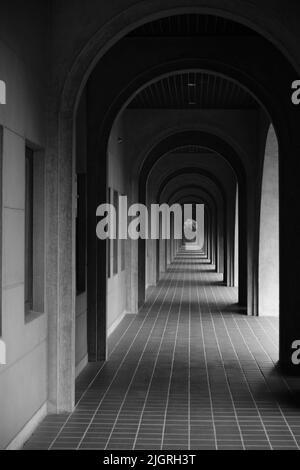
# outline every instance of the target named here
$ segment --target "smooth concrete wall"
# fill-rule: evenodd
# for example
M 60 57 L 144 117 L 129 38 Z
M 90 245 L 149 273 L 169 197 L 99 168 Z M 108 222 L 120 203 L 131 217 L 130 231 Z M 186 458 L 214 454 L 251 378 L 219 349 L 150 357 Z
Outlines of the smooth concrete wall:
M 239 255 L 239 210 L 238 191 L 238 187 L 237 185 L 236 196 L 235 217 L 234 241 L 234 287 L 238 287 L 239 281 L 238 283 L 239 277 L 239 261 L 238 263 Z
M 224 110 L 220 109 L 210 110 L 195 110 L 191 111 L 179 110 L 175 113 L 171 110 L 137 110 L 131 109 L 124 112 L 124 127 L 126 131 L 127 140 L 130 144 L 130 153 L 126 152 L 128 164 L 132 169 L 132 179 L 136 180 L 144 159 L 156 144 L 167 136 L 183 129 L 208 131 L 221 136 L 230 136 L 230 142 L 237 150 L 245 169 L 246 174 L 249 179 L 256 177 L 259 165 L 258 159 L 252 157 L 258 153 L 258 137 L 257 133 L 259 113 L 255 110 Z M 253 314 L 253 297 L 254 269 L 253 262 L 254 258 L 253 233 L 256 227 L 255 214 L 255 188 L 248 184 L 248 249 L 247 259 L 248 265 L 248 303 L 247 310 L 249 314 Z M 231 185 L 231 189 L 228 195 L 228 206 L 232 209 L 232 213 L 227 214 L 227 221 L 231 236 L 227 238 L 228 242 L 228 262 L 232 260 L 234 252 L 233 241 L 234 229 L 233 224 L 235 208 L 235 186 Z M 217 173 L 223 182 L 224 174 L 221 170 L 220 165 L 224 165 L 224 161 L 219 158 L 213 168 L 208 160 L 205 164 L 205 169 L 210 169 Z M 172 171 L 182 166 L 182 161 L 175 162 L 173 157 L 171 165 Z M 224 273 L 223 257 L 220 249 L 219 271 Z M 228 265 L 225 272 L 227 284 L 232 285 L 233 275 L 228 276 Z M 166 173 L 160 169 L 160 173 L 156 179 L 156 186 Z M 184 165 L 188 166 L 193 157 L 189 156 L 184 158 Z M 232 261 L 230 266 L 233 272 Z M 219 239 L 222 233 L 219 232 Z M 199 166 L 203 165 L 199 161 Z M 149 187 L 153 184 L 148 183 Z
M 263 172 L 262 191 L 261 208 L 260 231 L 259 264 L 259 316 L 279 316 L 279 185 L 278 162 L 278 143 L 274 128 L 271 125 L 267 138 Z
M 147 251 L 146 272 L 146 288 L 147 288 L 151 286 L 155 286 L 157 283 L 156 257 L 156 252 L 157 240 L 147 240 L 146 247 L 147 245 Z
M 190 0 L 189 4 L 184 0 L 167 0 L 163 2 L 156 0 L 144 0 L 137 3 L 135 0 L 126 0 L 110 2 L 95 0 L 84 2 L 80 0 L 53 0 L 52 4 L 53 20 L 53 37 L 52 42 L 53 54 L 55 58 L 54 67 L 57 93 L 59 97 L 67 75 L 70 71 L 76 58 L 88 43 L 88 41 L 93 41 L 97 53 L 99 49 L 95 40 L 96 33 L 107 24 L 107 37 L 114 30 L 109 22 L 114 21 L 118 26 L 118 31 L 148 15 L 149 22 L 159 12 L 164 11 L 165 15 L 174 13 L 176 8 L 187 11 L 189 5 L 193 11 L 198 10 L 207 13 L 210 6 L 212 15 L 217 12 L 226 16 L 236 16 L 237 20 L 242 17 L 247 24 L 258 24 L 261 31 L 267 31 L 290 52 L 295 61 L 300 65 L 300 55 L 299 50 L 300 34 L 298 20 L 300 12 L 299 2 L 290 2 L 288 10 L 284 1 L 264 0 L 252 0 L 249 5 L 243 0 L 226 1 L 222 0 L 214 0 L 212 5 L 206 0 Z M 278 27 L 284 20 L 284 26 Z
M 126 312 L 127 300 L 126 277 L 128 270 L 128 263 L 126 259 L 125 270 L 122 270 L 121 253 L 123 241 L 118 240 L 118 271 L 115 275 L 113 271 L 114 261 L 114 242 L 111 240 L 110 261 L 110 276 L 108 280 L 108 285 L 107 290 L 108 294 L 107 301 L 107 326 L 109 332 Z M 123 122 L 121 117 L 116 122 L 112 130 L 108 147 L 109 169 L 109 186 L 112 191 L 112 203 L 113 201 L 113 191 L 118 191 L 119 195 L 127 195 L 127 177 L 124 153 L 124 143 Z M 125 251 L 126 247 L 127 243 L 125 240 Z
M 78 375 L 86 364 L 88 360 L 87 356 L 88 352 L 87 335 L 87 293 L 85 292 L 76 297 L 76 320 L 75 333 L 76 337 L 75 342 L 75 357 L 76 375 Z
M 87 281 L 85 292 L 80 292 L 76 297 L 76 306 L 75 345 L 75 358 L 76 376 L 80 373 L 86 364 L 88 360 L 87 323 Z M 86 93 L 84 90 L 78 107 L 76 119 L 76 172 L 78 175 L 86 174 L 87 158 L 87 106 Z M 87 280 L 87 269 L 86 271 L 86 282 Z
M 2 215 L 3 230 L 2 239 L 3 276 L 2 281 L 2 336 L 7 348 L 7 366 L 0 366 L 0 449 L 6 448 L 17 436 L 42 407 L 46 411 L 47 391 L 47 316 L 45 312 L 30 316 L 25 323 L 24 301 L 25 219 L 25 145 L 28 141 L 36 148 L 45 149 L 45 88 L 46 80 L 44 59 L 46 46 L 43 33 L 46 29 L 44 5 L 37 1 L 22 2 L 14 0 L 6 3 L 6 9 L 1 8 L 0 23 L 0 79 L 5 80 L 7 88 L 7 105 L 0 105 L 0 124 L 3 128 L 3 167 L 2 190 L 3 194 Z

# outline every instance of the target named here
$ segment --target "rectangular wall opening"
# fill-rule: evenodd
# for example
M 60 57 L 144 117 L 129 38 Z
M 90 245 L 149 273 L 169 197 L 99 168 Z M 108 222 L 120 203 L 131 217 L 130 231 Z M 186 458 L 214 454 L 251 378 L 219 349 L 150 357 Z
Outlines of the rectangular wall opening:
M 43 152 L 35 150 L 26 145 L 25 160 L 25 287 L 25 318 L 27 322 L 37 315 L 44 313 L 44 292 L 45 282 L 44 278 L 45 268 L 45 229 L 44 206 L 45 197 L 44 193 L 45 189 L 44 179 L 44 157 Z
M 76 229 L 76 286 L 77 296 L 80 295 L 86 291 L 86 248 L 87 238 L 86 234 L 87 224 L 87 209 L 86 176 L 85 174 L 77 174 L 77 206 Z

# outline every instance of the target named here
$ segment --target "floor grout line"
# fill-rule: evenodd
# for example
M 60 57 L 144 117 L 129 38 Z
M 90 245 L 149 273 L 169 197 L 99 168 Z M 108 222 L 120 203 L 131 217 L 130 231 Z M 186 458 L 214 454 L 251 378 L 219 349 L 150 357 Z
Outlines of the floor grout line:
M 204 288 L 206 295 L 207 305 L 213 327 L 215 337 L 218 349 L 219 354 L 222 364 L 228 389 L 232 403 L 233 408 L 236 421 L 239 431 L 242 444 L 244 450 L 245 450 L 245 446 L 243 436 L 241 430 L 240 425 L 237 414 L 233 397 L 232 393 L 225 366 L 220 346 L 218 337 L 216 331 L 214 321 L 211 312 L 210 303 L 209 305 L 207 293 L 205 287 Z
M 133 450 L 135 447 L 140 428 L 145 408 L 151 387 L 152 382 L 154 375 L 160 352 L 164 337 L 167 325 L 170 315 L 172 307 L 174 297 L 176 293 L 176 285 L 175 287 L 173 286 L 174 291 L 167 318 L 166 319 L 164 328 L 163 333 L 161 337 L 160 344 L 157 352 L 156 357 L 151 376 L 146 396 L 144 401 L 143 408 L 140 415 L 140 418 L 135 438 L 133 446 Z M 158 313 L 159 314 L 161 309 L 162 309 L 164 302 L 165 301 L 163 301 L 159 310 Z M 133 379 L 129 384 L 128 391 L 129 392 L 130 387 L 132 384 Z M 149 334 L 148 340 L 150 339 L 151 333 Z M 172 278 L 173 278 L 176 271 L 174 271 Z M 124 398 L 124 402 L 125 401 L 127 394 Z M 117 416 L 115 424 L 117 422 Z M 167 295 L 168 290 L 165 294 Z M 110 438 L 112 434 L 113 433 L 111 433 Z
M 165 407 L 165 411 L 163 419 L 163 425 L 162 436 L 161 445 L 160 449 L 162 450 L 163 449 L 165 434 L 167 415 L 168 408 L 170 395 L 170 391 L 172 382 L 172 378 L 174 366 L 175 353 L 178 334 L 180 316 L 181 314 L 182 301 L 183 289 L 181 289 L 181 298 L 178 313 L 178 317 L 177 322 L 176 331 L 173 350 L 171 367 L 170 372 L 168 389 L 167 394 L 167 398 Z M 183 286 L 184 284 L 185 277 L 185 273 L 184 271 L 183 282 Z
M 82 437 L 77 447 L 77 449 L 79 449 L 86 435 L 89 430 L 92 423 L 95 417 L 101 406 L 101 405 L 110 389 L 117 375 L 121 370 L 121 368 L 127 357 L 129 352 L 131 349 L 135 340 L 140 332 L 142 327 L 145 323 L 155 303 L 155 301 L 150 307 L 146 316 L 143 322 L 141 327 L 138 331 L 138 332 L 134 338 L 126 354 L 123 358 L 117 370 L 110 383 L 110 384 L 105 393 L 102 397 L 100 402 L 95 411 L 90 423 Z M 152 328 L 153 330 L 159 314 L 159 312 L 157 316 L 156 315 L 156 320 Z M 145 345 L 144 347 L 141 356 L 141 358 L 145 349 Z M 164 297 L 166 296 L 167 292 L 166 292 Z M 170 283 L 171 285 L 171 281 L 170 279 Z
M 127 355 L 131 348 L 134 341 L 135 340 L 142 329 L 151 311 L 152 303 L 151 305 L 148 309 L 147 313 L 141 325 L 128 349 L 127 353 L 123 358 L 123 359 L 119 365 L 119 366 L 114 377 L 115 377 L 121 368 L 122 365 Z M 65 426 L 78 407 L 79 402 L 75 408 L 75 409 L 66 422 L 64 426 L 61 430 L 60 432 L 54 440 L 49 447 L 49 451 L 53 447 L 56 441 L 59 437 Z M 163 287 L 163 284 L 162 284 L 155 298 L 153 303 L 155 303 L 159 296 Z M 93 382 L 94 383 L 96 379 L 99 375 L 99 373 L 98 373 L 95 378 Z M 105 364 L 104 364 L 102 368 L 101 368 L 102 370 Z M 109 389 L 111 384 L 110 384 L 108 388 Z
M 294 400 L 300 384 L 294 380 L 288 381 L 275 368 L 278 330 L 269 318 L 251 318 L 231 311 L 231 306 L 237 302 L 237 289 L 220 285 L 221 276 L 198 250 L 182 247 L 168 266 L 158 285 L 149 289 L 147 300 L 137 316 L 122 321 L 111 338 L 108 362 L 88 366 L 77 382 L 77 401 L 74 411 L 66 417 L 53 415 L 46 417 L 26 445 L 24 449 L 93 449 L 140 450 L 255 449 L 300 448 L 300 410 Z
M 243 368 L 238 355 L 235 347 L 232 341 L 232 339 L 227 327 L 224 317 L 221 311 L 219 311 L 220 314 L 222 318 L 224 326 L 226 330 L 228 337 L 230 340 L 232 348 L 233 349 L 238 362 L 246 384 L 250 395 L 259 417 L 262 426 L 267 440 L 269 444 L 271 451 L 273 448 L 269 438 L 267 431 L 265 426 L 260 412 L 255 399 L 251 390 L 251 388 L 248 380 L 246 376 Z M 217 306 L 217 301 L 216 304 Z
M 214 433 L 215 445 L 216 450 L 218 450 L 218 445 L 215 421 L 213 403 L 211 391 L 211 384 L 209 374 L 207 356 L 205 343 L 204 332 L 202 314 L 199 292 L 199 287 L 197 283 L 197 298 L 199 309 L 200 317 L 200 321 L 202 338 L 204 355 L 206 372 L 207 380 L 210 405 L 212 420 Z
M 233 316 L 232 316 L 238 330 L 250 354 L 257 365 L 258 369 L 260 372 L 266 385 L 272 394 L 272 391 L 264 374 L 256 358 L 253 354 L 238 324 Z M 291 429 L 289 424 L 286 419 L 279 402 L 276 399 L 276 404 L 287 427 L 298 449 L 300 449 L 300 447 Z M 273 360 L 263 346 L 251 326 L 247 318 L 243 321 L 245 321 L 248 327 L 251 331 L 253 336 L 257 342 L 264 351 L 269 358 L 273 365 L 275 365 Z M 280 378 L 286 385 L 288 390 L 291 391 L 289 386 L 282 375 Z

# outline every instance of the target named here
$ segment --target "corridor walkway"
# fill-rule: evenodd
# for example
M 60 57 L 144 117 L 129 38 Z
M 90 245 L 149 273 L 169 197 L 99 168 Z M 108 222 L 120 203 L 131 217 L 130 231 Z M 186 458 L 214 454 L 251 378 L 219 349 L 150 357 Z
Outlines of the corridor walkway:
M 219 277 L 198 251 L 182 251 L 157 287 L 149 289 L 147 302 L 137 316 L 127 316 L 109 339 L 109 360 L 104 364 L 90 365 L 78 379 L 76 411 L 69 415 L 47 417 L 26 445 L 24 449 L 148 449 L 186 449 L 300 449 L 300 378 L 282 377 L 275 367 L 278 356 L 278 319 L 270 317 L 260 318 L 248 317 L 239 313 L 236 305 L 237 289 L 223 287 Z

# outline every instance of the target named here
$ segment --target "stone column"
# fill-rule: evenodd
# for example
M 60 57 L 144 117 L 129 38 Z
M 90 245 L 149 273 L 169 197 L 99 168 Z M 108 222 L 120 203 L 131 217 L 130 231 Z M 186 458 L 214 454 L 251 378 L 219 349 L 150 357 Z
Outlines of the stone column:
M 263 171 L 261 200 L 260 223 L 259 263 L 259 316 L 279 316 L 279 189 L 278 166 L 278 143 L 274 128 L 271 125 L 267 138 L 264 163 Z
M 52 115 L 49 126 L 48 145 L 46 156 L 46 291 L 46 307 L 48 318 L 48 412 L 53 413 L 62 413 L 72 411 L 75 403 L 75 298 L 76 294 L 75 283 L 75 232 L 75 201 L 74 184 L 75 178 L 73 162 L 73 120 L 71 115 Z
M 300 232 L 300 218 L 295 210 L 300 199 L 300 186 L 299 182 L 300 168 L 300 157 L 299 130 L 300 120 L 295 115 L 294 127 L 294 131 L 288 145 L 281 144 L 280 149 L 280 171 L 279 175 L 280 199 L 280 219 L 279 223 L 280 239 L 280 344 L 279 352 L 280 362 L 282 367 L 298 375 L 300 374 L 300 365 L 292 362 L 292 354 L 296 351 L 293 348 L 293 343 L 300 340 L 299 290 L 299 276 L 300 254 L 299 248 Z

